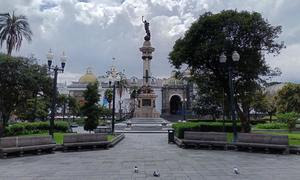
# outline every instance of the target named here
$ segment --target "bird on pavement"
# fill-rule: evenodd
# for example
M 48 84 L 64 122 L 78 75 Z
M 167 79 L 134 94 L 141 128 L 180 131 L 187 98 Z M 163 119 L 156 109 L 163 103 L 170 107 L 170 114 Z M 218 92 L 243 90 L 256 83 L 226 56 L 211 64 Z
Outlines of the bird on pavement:
M 153 176 L 158 177 L 160 177 L 160 174 L 158 170 L 156 171 L 154 171 Z
M 138 167 L 136 165 L 134 168 L 134 172 L 137 173 L 138 173 Z
M 234 166 L 233 171 L 235 174 L 240 174 L 238 168 L 236 167 L 235 168 Z

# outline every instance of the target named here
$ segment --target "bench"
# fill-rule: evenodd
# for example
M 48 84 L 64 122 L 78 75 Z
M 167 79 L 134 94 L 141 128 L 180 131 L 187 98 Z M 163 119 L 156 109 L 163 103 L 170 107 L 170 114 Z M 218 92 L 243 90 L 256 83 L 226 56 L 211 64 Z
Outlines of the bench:
M 66 151 L 71 148 L 79 150 L 82 148 L 87 147 L 91 147 L 94 149 L 98 148 L 96 147 L 101 147 L 107 149 L 110 143 L 111 142 L 107 141 L 107 134 L 95 133 L 97 134 L 78 134 L 64 135 L 63 138 L 63 147 L 64 151 Z
M 214 147 L 221 147 L 227 150 L 227 135 L 226 133 L 214 132 L 201 132 L 185 131 L 184 133 L 184 137 L 182 140 L 183 145 L 184 147 L 189 146 L 196 146 L 194 147 L 206 146 L 210 149 L 212 149 Z
M 38 153 L 36 154 L 41 154 L 42 151 L 47 151 L 51 153 L 54 149 L 55 149 L 56 145 L 51 136 L 27 136 L 23 137 L 8 137 L 0 138 L 0 149 L 1 157 L 6 158 L 8 154 L 13 153 L 19 153 L 20 156 L 23 156 L 24 152 L 31 151 L 35 151 Z
M 268 153 L 270 148 L 271 149 L 279 150 L 283 151 L 283 154 L 288 154 L 289 152 L 288 140 L 288 136 L 284 135 L 275 135 L 265 134 L 245 133 L 239 133 L 236 142 L 232 143 L 235 147 L 236 151 L 242 148 L 246 148 L 247 149 L 251 152 L 253 148 L 259 149 L 263 149 Z

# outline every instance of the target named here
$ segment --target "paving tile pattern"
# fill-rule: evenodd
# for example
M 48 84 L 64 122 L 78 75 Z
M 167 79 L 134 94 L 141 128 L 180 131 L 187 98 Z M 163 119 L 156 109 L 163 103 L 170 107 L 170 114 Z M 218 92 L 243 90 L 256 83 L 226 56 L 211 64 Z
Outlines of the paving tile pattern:
M 29 156 L 5 159 L 0 159 L 0 180 L 86 180 L 179 180 L 213 180 L 217 179 L 226 180 L 244 179 L 248 180 L 253 179 L 253 180 L 300 179 L 300 156 L 294 155 L 281 155 L 239 152 L 230 151 L 181 149 L 173 144 L 167 144 L 167 134 L 151 134 L 144 133 L 140 134 L 126 134 L 125 139 L 112 149 L 106 150 L 102 150 L 64 153 L 60 152 L 52 154 L 37 156 Z M 232 172 L 235 166 L 239 168 L 240 174 L 236 175 Z M 152 173 L 156 170 L 160 171 L 160 177 L 153 177 Z M 138 166 L 140 173 L 133 173 L 134 166 Z

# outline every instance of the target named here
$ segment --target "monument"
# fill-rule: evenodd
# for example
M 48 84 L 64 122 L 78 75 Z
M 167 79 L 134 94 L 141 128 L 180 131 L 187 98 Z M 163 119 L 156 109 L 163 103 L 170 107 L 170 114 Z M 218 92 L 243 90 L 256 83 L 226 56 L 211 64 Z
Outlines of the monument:
M 146 32 L 146 36 L 144 37 L 144 41 L 143 46 L 139 49 L 142 53 L 143 67 L 143 83 L 142 87 L 138 90 L 137 101 L 137 106 L 134 112 L 134 117 L 139 118 L 158 118 L 160 117 L 160 113 L 156 111 L 155 107 L 155 103 L 157 96 L 154 92 L 150 85 L 151 72 L 151 68 L 152 52 L 154 52 L 155 48 L 154 49 L 151 45 L 150 39 L 151 41 L 151 36 L 149 28 L 149 24 L 150 23 L 145 20 L 144 21 L 142 16 L 142 22 L 144 23 L 144 27 Z

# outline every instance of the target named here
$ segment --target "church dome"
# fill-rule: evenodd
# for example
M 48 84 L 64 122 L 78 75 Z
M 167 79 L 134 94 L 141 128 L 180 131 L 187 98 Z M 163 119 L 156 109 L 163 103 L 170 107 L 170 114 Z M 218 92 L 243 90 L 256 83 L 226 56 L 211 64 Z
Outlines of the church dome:
M 79 82 L 82 83 L 93 83 L 97 82 L 97 77 L 92 73 L 91 68 L 88 68 L 86 74 L 80 77 Z

